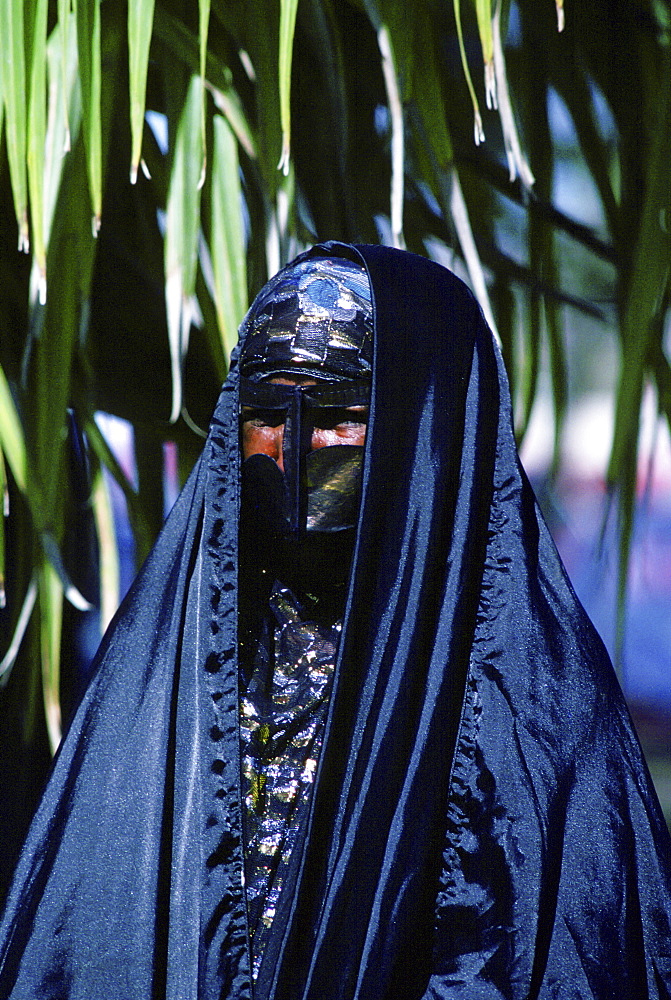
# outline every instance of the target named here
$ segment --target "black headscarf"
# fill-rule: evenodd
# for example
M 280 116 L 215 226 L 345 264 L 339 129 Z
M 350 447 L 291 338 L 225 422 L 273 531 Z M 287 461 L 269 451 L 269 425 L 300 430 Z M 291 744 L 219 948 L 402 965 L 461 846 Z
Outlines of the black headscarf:
M 304 375 L 331 381 L 344 381 L 371 377 L 373 338 L 371 293 L 367 275 L 362 264 L 348 259 L 316 255 L 302 257 L 277 273 L 256 296 L 245 322 L 245 337 L 239 364 L 241 375 L 254 380 L 296 374 L 298 369 Z
M 363 261 L 370 277 L 375 315 L 375 355 L 360 518 L 330 710 L 305 839 L 295 857 L 292 891 L 284 893 L 255 993 L 257 1000 L 370 1000 L 667 997 L 671 994 L 671 872 L 669 839 L 617 682 L 600 641 L 572 591 L 516 454 L 504 366 L 473 297 L 458 279 L 433 262 L 386 248 L 330 244 L 319 251 Z M 236 626 L 238 479 L 236 366 L 222 391 L 203 454 L 152 553 L 102 644 L 95 676 L 60 752 L 21 860 L 0 936 L 0 998 L 250 998 L 240 817 Z

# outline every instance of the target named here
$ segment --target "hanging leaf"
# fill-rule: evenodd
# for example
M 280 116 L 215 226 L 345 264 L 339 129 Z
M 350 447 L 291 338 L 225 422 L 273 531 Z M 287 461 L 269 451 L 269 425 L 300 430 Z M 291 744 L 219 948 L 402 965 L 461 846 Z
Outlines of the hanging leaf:
M 45 562 L 40 571 L 38 581 L 40 616 L 40 635 L 43 695 L 48 737 L 52 754 L 56 752 L 62 736 L 60 700 L 60 653 L 63 591 L 57 574 L 49 563 Z
M 236 140 L 225 120 L 217 114 L 214 118 L 214 144 L 212 172 L 211 252 L 214 283 L 214 296 L 219 329 L 225 354 L 228 359 L 237 339 L 237 331 L 247 306 L 247 294 L 246 257 L 242 216 L 242 196 Z
M 392 129 L 391 159 L 392 165 L 390 220 L 393 245 L 399 248 L 405 249 L 403 233 L 403 215 L 405 164 L 405 150 L 403 110 L 396 72 L 392 42 L 387 26 L 382 24 L 378 31 L 378 43 L 382 59 L 382 65 Z
M 4 74 L 0 69 L 0 136 L 2 136 L 3 127 L 4 119 L 4 96 L 3 91 L 4 87 L 3 80 Z
M 202 167 L 199 182 L 199 188 L 203 185 L 205 178 L 207 157 L 206 146 L 206 95 L 205 91 L 207 47 L 210 11 L 210 0 L 199 0 L 199 26 L 200 54 L 199 67 L 201 79 L 203 84 L 201 100 L 201 133 L 202 155 Z
M 6 456 L 11 472 L 18 487 L 22 492 L 26 492 L 27 468 L 26 451 L 23 430 L 6 377 L 0 365 L 0 447 Z
M 488 293 L 481 262 L 474 239 L 469 215 L 458 175 L 456 169 L 452 173 L 449 206 L 450 214 L 457 232 L 462 253 L 467 266 L 473 291 L 479 303 L 488 325 L 498 339 L 498 332 Z
M 465 50 L 461 20 L 460 0 L 453 0 L 454 10 L 462 67 L 470 95 L 473 108 L 474 120 L 474 139 L 476 146 L 481 144 L 485 138 L 479 106 L 472 80 Z
M 501 0 L 497 0 L 493 21 L 493 53 L 497 100 L 509 172 L 509 178 L 512 183 L 518 176 L 525 188 L 530 189 L 534 183 L 534 178 L 526 158 L 522 152 L 510 96 L 501 36 L 501 26 L 502 4 Z
M 28 123 L 27 163 L 30 194 L 34 258 L 38 269 L 38 295 L 41 305 L 46 301 L 47 282 L 46 269 L 46 244 L 44 198 L 46 125 L 46 78 L 47 58 L 46 47 L 48 0 L 36 0 L 34 10 L 34 21 L 32 29 L 32 48 L 30 72 L 30 91 Z
M 69 80 L 71 26 L 71 0 L 58 0 L 58 23 L 57 28 L 60 41 L 60 64 L 61 86 L 60 91 L 62 95 L 64 122 L 64 137 L 63 152 L 69 152 L 71 148 L 71 139 L 69 119 L 69 100 L 68 96 L 70 92 Z
M 556 473 L 559 467 L 560 448 L 563 426 L 568 406 L 568 380 L 566 354 L 561 310 L 557 303 L 546 299 L 545 304 L 546 329 L 549 354 L 551 382 L 555 417 L 555 426 L 553 456 L 553 469 Z M 551 249 L 548 254 L 545 278 L 553 288 L 558 279 Z
M 391 127 L 391 175 L 390 220 L 391 235 L 393 246 L 405 248 L 403 233 L 403 215 L 405 172 L 405 132 L 403 110 L 402 89 L 397 67 L 397 48 L 405 70 L 404 74 L 407 88 L 412 77 L 413 57 L 412 46 L 413 34 L 408 32 L 403 12 L 392 4 L 381 5 L 375 0 L 363 0 L 363 5 L 376 32 Z M 394 29 L 393 37 L 390 28 L 392 22 Z
M 26 163 L 26 74 L 24 48 L 24 0 L 3 0 L 0 4 L 0 37 L 2 41 L 2 51 L 1 56 L 7 149 L 15 211 L 19 232 L 18 246 L 20 251 L 29 252 L 29 232 L 28 227 Z
M 311 41 L 312 51 L 320 54 L 319 67 L 322 75 L 325 105 L 330 109 L 329 121 L 319 120 L 324 129 L 332 132 L 334 148 L 339 169 L 344 175 L 346 168 L 346 157 L 349 140 L 349 127 L 351 110 L 348 105 L 345 75 L 345 60 L 344 45 L 346 41 L 338 30 L 336 7 L 337 0 L 322 0 L 321 4 L 308 3 L 302 7 L 302 29 Z M 322 191 L 325 178 L 320 176 L 319 184 Z M 294 84 L 301 79 L 294 77 Z M 328 195 L 324 195 L 324 201 L 328 201 Z
M 132 184 L 136 183 L 139 163 L 142 153 L 148 62 L 154 15 L 155 0 L 132 0 L 128 4 L 128 51 L 129 73 L 130 119 L 132 142 L 130 180 Z
M 96 236 L 101 225 L 102 202 L 102 146 L 101 123 L 101 43 L 100 0 L 73 0 L 76 17 L 79 69 L 82 94 L 82 115 L 87 156 L 87 165 L 89 186 L 93 211 L 92 232 Z
M 496 80 L 494 68 L 494 42 L 492 21 L 491 0 L 475 0 L 475 6 L 479 33 L 483 56 L 487 108 L 496 109 L 498 105 L 497 100 Z
M 62 23 L 58 23 L 48 41 L 47 49 L 48 101 L 44 162 L 43 206 L 44 212 L 44 234 L 45 244 L 48 248 L 64 168 L 70 163 L 70 158 L 63 155 L 64 148 L 77 138 L 81 120 L 81 101 L 78 83 L 78 61 L 76 41 L 76 33 L 73 29 L 73 15 L 69 14 Z M 63 37 L 64 33 L 66 37 L 67 51 L 63 52 Z
M 89 158 L 81 135 L 71 154 L 61 158 L 53 173 L 59 173 L 57 204 L 49 234 L 48 258 L 50 294 L 45 309 L 33 309 L 30 315 L 31 327 L 38 330 L 25 376 L 31 399 L 31 409 L 28 415 L 31 436 L 29 498 L 34 521 L 43 549 L 62 581 L 68 600 L 80 609 L 89 605 L 68 578 L 61 556 L 65 526 L 65 503 L 68 487 L 66 440 L 66 412 L 72 398 L 73 386 L 77 381 L 74 362 L 81 357 L 81 336 L 86 327 L 95 244 L 90 235 L 90 211 L 88 200 L 81 194 L 86 190 Z M 112 66 L 122 35 L 119 27 L 107 34 L 106 50 Z M 69 207 L 67 213 L 58 210 L 64 203 Z M 106 109 L 102 107 L 102 118 L 108 119 Z M 58 111 L 55 110 L 54 124 L 58 123 Z M 76 114 L 73 101 L 72 116 Z
M 202 161 L 202 151 L 200 123 L 202 92 L 202 79 L 194 75 L 190 81 L 186 98 L 177 131 L 166 213 L 165 258 L 165 292 L 173 390 L 170 421 L 174 423 L 179 417 L 182 406 L 182 363 L 188 344 L 190 328 L 195 315 L 193 299 L 196 279 L 200 200 L 199 180 Z
M 38 590 L 37 581 L 33 578 L 29 583 L 13 635 L 8 648 L 0 664 L 0 688 L 7 683 L 12 668 L 15 662 L 35 605 Z
M 291 132 L 291 74 L 295 26 L 298 0 L 280 0 L 280 22 L 279 37 L 278 78 L 280 101 L 280 111 L 282 134 L 282 152 L 278 167 L 286 176 L 289 171 Z
M 100 561 L 100 625 L 101 635 L 105 631 L 119 604 L 120 594 L 120 572 L 118 551 L 113 514 L 109 492 L 102 467 L 98 464 L 92 483 L 92 503 L 100 552 L 105 555 Z
M 556 0 L 557 28 L 559 33 L 564 31 L 565 23 L 564 0 Z

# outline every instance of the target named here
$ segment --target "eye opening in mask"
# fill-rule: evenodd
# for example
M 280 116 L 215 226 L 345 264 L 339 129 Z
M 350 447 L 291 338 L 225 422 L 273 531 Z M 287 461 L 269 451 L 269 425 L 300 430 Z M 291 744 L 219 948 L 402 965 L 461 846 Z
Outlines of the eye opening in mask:
M 312 421 L 314 429 L 335 430 L 342 426 L 366 426 L 368 421 L 368 406 L 360 405 L 355 407 L 322 406 L 314 409 Z
M 284 423 L 286 418 L 286 412 L 284 408 L 280 409 L 271 409 L 260 407 L 251 407 L 243 406 L 241 409 L 241 424 L 253 424 L 257 426 L 276 427 Z
M 349 407 L 343 406 L 325 406 L 310 407 L 311 419 L 310 423 L 314 429 L 329 430 L 336 430 L 342 426 L 366 426 L 368 421 L 368 406 L 361 404 Z M 286 409 L 271 409 L 242 405 L 241 410 L 241 424 L 273 428 L 283 425 L 286 419 Z
M 292 449 L 296 456 L 305 454 L 315 448 L 347 443 L 349 437 L 358 436 L 354 444 L 363 444 L 359 437 L 366 432 L 370 394 L 370 380 L 364 379 L 344 382 L 296 383 L 259 381 L 240 377 L 240 422 L 245 458 L 249 457 L 244 442 L 255 429 L 272 431 L 284 425 L 288 450 Z

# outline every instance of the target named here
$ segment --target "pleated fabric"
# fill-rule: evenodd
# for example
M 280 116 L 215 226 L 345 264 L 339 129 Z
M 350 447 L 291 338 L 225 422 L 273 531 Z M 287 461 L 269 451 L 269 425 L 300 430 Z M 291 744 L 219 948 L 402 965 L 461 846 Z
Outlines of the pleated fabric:
M 64 742 L 20 861 L 0 932 L 0 998 L 339 1000 L 667 998 L 671 995 L 671 845 L 623 699 L 602 644 L 573 593 L 518 459 L 512 431 L 509 394 L 501 358 L 469 289 L 439 265 L 393 249 L 330 244 L 313 250 L 364 262 L 371 280 L 375 319 L 373 385 L 357 542 L 325 736 L 308 817 L 253 990 L 249 970 L 241 836 L 237 645 L 238 402 L 236 362 L 220 397 L 204 452 L 154 549 L 102 644 L 94 678 Z

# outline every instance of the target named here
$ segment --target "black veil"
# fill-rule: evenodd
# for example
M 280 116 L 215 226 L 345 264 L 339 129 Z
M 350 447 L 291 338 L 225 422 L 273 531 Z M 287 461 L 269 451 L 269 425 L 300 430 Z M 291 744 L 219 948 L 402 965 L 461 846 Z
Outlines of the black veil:
M 385 248 L 328 244 L 313 250 L 363 261 L 370 276 L 375 314 L 375 359 L 361 511 L 332 699 L 309 818 L 253 994 L 249 974 L 241 836 L 236 631 L 238 488 L 239 474 L 237 372 L 235 361 L 219 401 L 205 448 L 153 551 L 101 645 L 95 676 L 60 751 L 21 859 L 0 934 L 0 998 L 64 998 L 322 1000 L 443 998 L 668 997 L 671 993 L 671 866 L 669 840 L 629 718 L 604 648 L 571 589 L 517 458 L 503 362 L 470 291 L 448 271 L 422 258 Z

